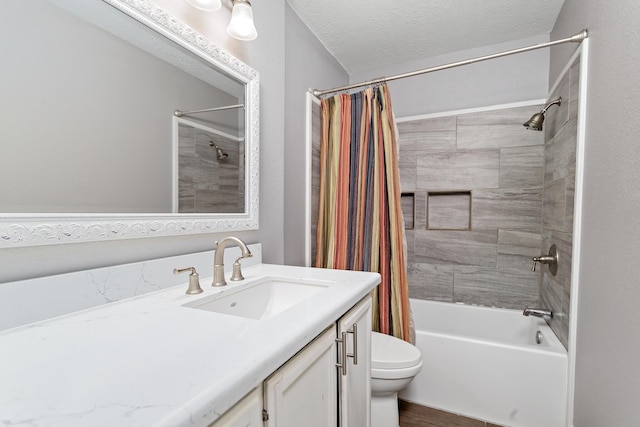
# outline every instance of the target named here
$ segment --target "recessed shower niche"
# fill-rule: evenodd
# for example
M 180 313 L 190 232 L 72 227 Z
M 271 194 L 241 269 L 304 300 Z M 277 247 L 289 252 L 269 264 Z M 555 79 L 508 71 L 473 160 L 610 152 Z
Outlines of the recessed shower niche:
M 404 222 L 404 229 L 414 229 L 415 225 L 415 193 L 401 193 L 401 205 L 403 214 Z
M 427 193 L 427 229 L 432 230 L 456 230 L 467 231 L 471 229 L 471 191 L 448 191 L 446 192 L 431 192 Z

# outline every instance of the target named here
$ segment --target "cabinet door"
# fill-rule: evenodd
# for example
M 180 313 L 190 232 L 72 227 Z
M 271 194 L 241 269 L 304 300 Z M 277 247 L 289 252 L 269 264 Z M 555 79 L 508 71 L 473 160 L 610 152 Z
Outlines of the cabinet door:
M 337 408 L 336 347 L 335 337 L 337 328 L 333 325 L 268 378 L 264 384 L 264 397 L 268 420 L 265 425 L 273 427 L 328 427 L 337 425 Z
M 260 386 L 251 392 L 236 404 L 221 417 L 209 426 L 211 427 L 263 427 L 262 412 L 262 391 Z
M 344 339 L 347 343 L 340 343 L 338 347 L 345 345 L 347 354 L 346 361 L 341 359 L 345 352 L 339 347 L 339 363 L 345 366 L 338 371 L 340 390 L 340 397 L 339 418 L 341 427 L 370 427 L 371 374 L 370 370 L 371 360 L 371 298 L 367 297 L 355 306 L 338 321 L 338 338 Z

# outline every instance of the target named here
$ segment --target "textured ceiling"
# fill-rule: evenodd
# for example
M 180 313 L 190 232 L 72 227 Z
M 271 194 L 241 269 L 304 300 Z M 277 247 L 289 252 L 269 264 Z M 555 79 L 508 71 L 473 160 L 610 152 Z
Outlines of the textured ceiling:
M 564 0 L 288 0 L 289 4 L 302 20 L 349 73 L 360 72 L 393 64 L 510 41 L 550 34 Z

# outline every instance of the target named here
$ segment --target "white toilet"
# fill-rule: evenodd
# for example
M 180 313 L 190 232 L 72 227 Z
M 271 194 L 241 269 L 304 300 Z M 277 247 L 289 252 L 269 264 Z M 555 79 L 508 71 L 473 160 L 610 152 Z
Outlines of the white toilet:
M 417 348 L 409 343 L 394 337 L 372 331 L 371 343 L 371 427 L 399 427 L 399 418 L 397 396 L 398 392 L 408 385 L 420 371 L 422 366 L 421 353 Z

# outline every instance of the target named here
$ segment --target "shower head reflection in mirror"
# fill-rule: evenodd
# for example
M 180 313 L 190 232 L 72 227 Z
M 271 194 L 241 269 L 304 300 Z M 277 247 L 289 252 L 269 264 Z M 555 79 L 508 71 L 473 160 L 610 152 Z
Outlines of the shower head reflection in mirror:
M 180 213 L 209 212 L 236 212 L 244 210 L 244 138 L 227 133 L 198 121 L 174 117 L 174 139 L 173 210 Z

